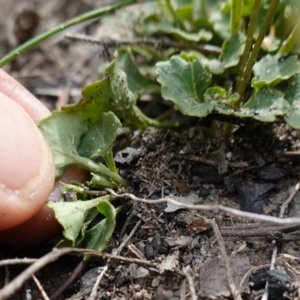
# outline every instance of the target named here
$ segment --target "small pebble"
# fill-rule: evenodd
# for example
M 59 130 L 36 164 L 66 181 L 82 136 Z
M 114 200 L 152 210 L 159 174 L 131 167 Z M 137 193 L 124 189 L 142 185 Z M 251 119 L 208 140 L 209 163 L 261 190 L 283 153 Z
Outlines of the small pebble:
M 149 270 L 147 270 L 147 269 L 143 267 L 139 267 L 136 271 L 136 275 L 135 277 L 136 279 L 141 278 L 143 278 L 149 275 Z
M 152 281 L 151 285 L 152 287 L 156 287 L 159 286 L 160 282 L 160 277 L 155 277 Z

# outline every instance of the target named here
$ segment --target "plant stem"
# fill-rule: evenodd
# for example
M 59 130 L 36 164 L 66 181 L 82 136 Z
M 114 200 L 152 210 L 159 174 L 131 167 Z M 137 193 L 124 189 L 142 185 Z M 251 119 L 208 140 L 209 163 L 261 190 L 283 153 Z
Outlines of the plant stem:
M 259 53 L 263 40 L 267 33 L 271 25 L 272 20 L 274 16 L 278 5 L 280 1 L 281 0 L 272 0 L 268 11 L 259 34 L 255 43 L 244 71 L 242 75 L 240 86 L 239 86 L 237 91 L 240 95 L 242 101 L 246 88 L 252 72 L 253 67 Z
M 113 154 L 112 151 L 109 151 L 109 152 L 104 158 L 107 165 L 109 169 L 113 172 L 118 173 L 118 171 L 116 167 L 115 162 L 113 158 Z
M 116 183 L 126 187 L 127 186 L 127 182 L 118 174 L 113 172 L 110 170 L 104 165 L 100 163 L 96 163 L 89 159 L 87 158 L 81 157 L 77 159 L 78 163 L 80 163 L 84 168 L 97 174 L 101 174 L 111 178 Z
M 300 30 L 300 20 L 298 20 L 289 36 L 288 37 L 282 44 L 281 48 L 279 49 L 279 53 L 284 54 L 291 53 L 295 48 L 295 47 L 300 40 L 299 32 Z
M 171 0 L 166 0 L 166 6 L 168 9 L 174 20 L 179 27 L 180 29 L 185 30 L 185 27 L 182 21 L 177 16 L 173 6 L 171 2 Z
M 243 54 L 241 58 L 239 70 L 237 79 L 236 88 L 236 93 L 240 88 L 240 86 L 242 82 L 243 76 L 244 71 L 248 60 L 252 45 L 254 32 L 256 23 L 258 18 L 259 11 L 261 0 L 255 0 L 252 13 L 250 19 L 249 26 L 248 24 L 247 37 L 245 47 Z M 238 101 L 238 105 L 240 102 L 242 101 Z
M 107 13 L 112 12 L 117 9 L 134 3 L 137 1 L 135 0 L 122 0 L 115 4 L 96 9 L 83 14 L 73 18 L 53 28 L 46 32 L 39 35 L 28 41 L 16 48 L 5 56 L 0 60 L 0 67 L 2 67 L 8 63 L 12 61 L 19 56 L 29 50 L 56 34 L 74 25 L 96 18 L 101 16 Z
M 231 35 L 232 35 L 239 32 L 240 31 L 241 23 L 242 6 L 243 0 L 231 0 L 230 20 L 230 29 Z

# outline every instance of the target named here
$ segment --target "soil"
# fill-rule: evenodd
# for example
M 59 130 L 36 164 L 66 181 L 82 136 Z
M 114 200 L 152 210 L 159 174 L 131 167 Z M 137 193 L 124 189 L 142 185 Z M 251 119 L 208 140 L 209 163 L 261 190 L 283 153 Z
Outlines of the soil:
M 228 284 L 229 270 L 225 271 L 224 258 L 228 260 L 234 283 L 244 299 L 261 299 L 267 280 L 269 284 L 269 299 L 285 299 L 283 294 L 289 294 L 290 300 L 299 297 L 298 286 L 300 270 L 298 249 L 300 237 L 298 229 L 236 217 L 217 210 L 206 211 L 180 208 L 169 203 L 144 203 L 132 199 L 124 198 L 118 200 L 123 207 L 118 216 L 116 231 L 105 252 L 132 259 L 128 261 L 93 257 L 76 280 L 60 295 L 53 299 L 90 299 L 91 290 L 103 267 L 108 267 L 100 283 L 97 299 L 233 299 Z M 120 174 L 130 183 L 127 192 L 140 198 L 152 200 L 169 197 L 184 204 L 195 204 L 219 205 L 264 215 L 279 216 L 282 204 L 289 198 L 299 180 L 300 144 L 300 133 L 281 123 L 252 126 L 240 124 L 235 126 L 231 137 L 224 139 L 222 123 L 215 119 L 213 132 L 208 122 L 192 118 L 184 120 L 186 126 L 179 131 L 161 131 L 151 128 L 144 131 L 124 129 L 116 144 L 115 152 Z M 97 79 L 97 68 L 103 61 L 98 48 L 66 41 L 61 37 L 56 37 L 17 59 L 5 69 L 21 82 L 52 110 L 80 99 L 80 88 L 86 84 Z M 2 16 L 0 26 L 1 56 L 18 43 L 18 36 L 8 28 L 14 28 L 21 11 L 42 12 L 43 17 L 29 35 L 43 31 L 64 20 L 88 10 L 97 5 L 104 5 L 105 1 L 23 1 L 22 5 L 17 1 L 0 0 Z M 66 255 L 46 266 L 36 274 L 48 296 L 53 295 L 81 261 L 80 257 Z M 51 251 L 53 244 L 48 242 L 31 248 L 0 247 L 3 258 L 38 258 Z M 33 280 L 29 280 L 9 299 L 43 299 Z M 296 194 L 285 212 L 285 216 L 298 216 L 300 209 L 299 205 L 300 195 Z M 21 265 L 1 269 L 0 277 L 11 279 L 26 268 Z M 99 21 L 74 29 L 86 34 L 92 34 L 99 29 Z M 275 270 L 269 271 L 274 244 L 279 245 Z M 158 103 L 156 114 L 162 114 L 168 105 Z M 154 112 L 148 103 L 143 103 L 143 110 Z M 222 238 L 217 235 L 212 220 L 216 222 Z M 124 247 L 119 248 L 125 238 L 129 238 Z M 222 244 L 227 251 L 222 253 Z M 133 259 L 140 259 L 138 265 Z

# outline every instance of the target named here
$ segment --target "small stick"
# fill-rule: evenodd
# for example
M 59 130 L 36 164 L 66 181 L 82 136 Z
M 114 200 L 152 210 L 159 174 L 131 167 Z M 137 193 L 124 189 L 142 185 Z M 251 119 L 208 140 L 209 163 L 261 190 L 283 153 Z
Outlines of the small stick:
M 16 292 L 31 276 L 44 267 L 48 264 L 56 260 L 60 257 L 68 253 L 74 255 L 81 255 L 79 256 L 87 255 L 106 258 L 124 262 L 129 263 L 134 263 L 140 265 L 144 265 L 153 268 L 158 268 L 158 264 L 150 261 L 143 260 L 132 258 L 128 258 L 100 252 L 91 250 L 84 249 L 64 248 L 59 249 L 55 248 L 53 250 L 42 257 L 35 262 L 0 290 L 0 299 L 5 300 Z
M 134 227 L 128 236 L 121 244 L 117 249 L 112 251 L 112 254 L 115 255 L 119 255 L 125 246 L 132 237 L 140 225 L 141 225 L 142 222 L 143 221 L 139 220 Z
M 275 223 L 276 224 L 300 224 L 300 218 L 281 218 L 270 216 L 252 213 L 243 211 L 237 209 L 231 208 L 221 205 L 195 205 L 182 203 L 173 199 L 169 197 L 162 198 L 154 200 L 148 199 L 139 198 L 130 193 L 118 194 L 111 189 L 106 188 L 106 191 L 113 195 L 117 198 L 129 198 L 133 200 L 149 204 L 166 203 L 164 202 L 170 203 L 179 207 L 203 211 L 214 211 L 218 212 L 220 211 L 226 213 L 230 215 L 247 219 L 257 220 Z
M 39 259 L 33 259 L 25 258 L 19 259 L 21 258 L 17 258 L 13 259 L 5 259 L 0 261 L 0 267 L 3 266 L 7 265 L 22 264 L 31 264 L 37 261 Z
M 34 281 L 36 284 L 41 293 L 41 294 L 44 299 L 45 300 L 50 300 L 42 286 L 40 282 L 35 275 L 33 275 L 31 276 Z
M 131 244 L 127 246 L 127 248 L 129 252 L 136 256 L 139 259 L 146 259 L 143 254 L 139 249 L 137 249 L 135 245 Z
M 25 281 L 29 279 L 32 275 L 38 271 L 46 265 L 56 260 L 61 256 L 72 251 L 74 249 L 68 248 L 62 249 L 58 249 L 54 248 L 52 251 L 45 255 L 30 266 L 23 272 L 15 278 L 9 283 L 0 290 L 0 299 L 2 300 L 6 299 L 12 295 L 22 286 Z
M 196 294 L 194 282 L 192 277 L 190 273 L 192 272 L 192 271 L 189 265 L 187 266 L 183 269 L 184 276 L 185 275 L 188 282 L 191 294 L 191 298 L 192 300 L 196 300 L 198 299 Z
M 236 288 L 233 278 L 229 260 L 227 254 L 223 239 L 221 235 L 217 224 L 214 219 L 210 221 L 210 222 L 212 226 L 215 236 L 218 242 L 220 248 L 223 261 L 226 272 L 228 282 L 232 295 L 235 300 L 242 300 L 240 292 L 240 290 Z
M 177 42 L 164 38 L 157 39 L 141 38 L 137 38 L 117 40 L 108 38 L 100 40 L 86 35 L 78 34 L 66 34 L 65 37 L 70 40 L 79 41 L 89 43 L 95 45 L 99 45 L 107 48 L 110 47 L 131 46 L 134 45 L 143 45 L 152 46 L 158 49 L 166 49 L 170 48 L 185 49 L 191 49 L 214 54 L 221 54 L 221 48 L 213 45 L 207 45 L 203 44 L 203 45 L 188 43 L 183 43 Z
M 97 279 L 93 287 L 92 291 L 90 295 L 90 300 L 96 300 L 97 298 L 97 290 L 100 284 L 101 280 L 103 277 L 108 268 L 108 266 L 105 266 L 103 267 L 101 272 L 97 278 Z

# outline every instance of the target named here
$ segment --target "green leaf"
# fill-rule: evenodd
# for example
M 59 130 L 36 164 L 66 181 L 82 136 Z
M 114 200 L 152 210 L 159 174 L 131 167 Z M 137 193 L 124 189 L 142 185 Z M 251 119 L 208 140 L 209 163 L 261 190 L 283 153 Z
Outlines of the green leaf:
M 210 84 L 211 82 L 211 73 L 208 68 L 202 65 L 198 59 L 192 62 L 188 62 L 184 60 L 179 56 L 173 56 L 168 62 L 160 62 L 156 65 L 158 77 L 158 81 L 162 86 L 162 95 L 164 99 L 169 100 L 175 103 L 183 114 L 193 116 L 203 117 L 209 114 L 213 108 L 213 102 L 205 102 L 204 93 Z
M 286 110 L 289 106 L 288 102 L 284 98 L 282 92 L 274 89 L 268 88 L 264 88 L 257 91 L 243 106 L 240 111 L 235 114 L 240 117 L 251 117 L 257 120 L 265 122 L 271 122 L 275 121 L 277 116 L 282 116 L 285 114 Z
M 113 144 L 122 126 L 120 122 L 116 116 L 111 112 L 102 114 L 99 121 L 92 125 L 89 129 L 88 133 L 83 137 L 78 151 L 80 155 L 91 159 L 95 159 L 100 157 L 104 158 L 107 164 L 111 170 L 117 172 L 112 156 L 112 150 Z
M 98 211 L 104 215 L 105 219 L 101 221 L 96 225 L 90 229 L 85 232 L 85 236 L 82 242 L 82 247 L 85 248 L 98 251 L 103 251 L 107 245 L 108 242 L 113 234 L 116 223 L 116 210 L 112 204 L 108 201 L 102 201 L 97 207 Z
M 127 81 L 128 87 L 131 92 L 136 95 L 142 95 L 146 93 L 159 93 L 160 89 L 157 83 L 153 82 L 141 73 L 135 62 L 131 52 L 123 50 L 119 51 L 117 59 L 118 63 L 127 76 Z
M 273 56 L 269 55 L 264 56 L 259 62 L 255 63 L 253 70 L 254 72 L 254 76 L 252 80 L 251 85 L 255 88 L 260 88 L 264 86 L 271 86 L 279 83 L 284 80 L 288 79 L 294 75 L 300 72 L 300 64 L 298 60 L 296 55 L 290 56 L 286 58 L 279 55 Z
M 191 33 L 181 29 L 172 26 L 168 23 L 162 23 L 157 26 L 157 32 L 159 33 L 163 33 L 172 35 L 180 40 L 186 41 L 189 42 L 204 42 L 208 41 L 212 38 L 212 34 L 211 32 L 204 29 L 200 29 L 197 33 Z
M 222 51 L 220 55 L 220 59 L 222 60 L 223 64 L 224 67 L 227 68 L 232 67 L 238 65 L 240 58 L 243 53 L 246 39 L 244 35 L 240 33 L 236 33 L 226 40 L 224 42 L 222 46 Z
M 109 188 L 113 188 L 113 189 L 117 188 L 116 184 L 108 179 L 107 177 L 98 174 L 92 173 L 91 172 L 92 178 L 87 184 L 89 184 L 87 185 L 95 189 Z
M 106 70 L 106 76 L 103 80 L 92 83 L 86 86 L 82 90 L 83 98 L 76 104 L 71 106 L 63 107 L 62 110 L 68 112 L 76 112 L 88 120 L 89 124 L 94 124 L 102 113 L 111 111 L 117 116 L 124 126 L 145 129 L 149 126 L 161 128 L 174 128 L 178 127 L 178 123 L 163 123 L 150 118 L 143 114 L 136 104 L 139 94 L 142 90 L 142 85 L 146 82 L 141 79 L 143 75 L 137 73 L 137 69 L 131 69 L 132 64 L 127 54 L 122 52 L 109 66 Z M 149 84 L 147 89 L 154 89 Z M 130 87 L 128 84 L 128 77 L 130 77 Z M 123 70 L 127 70 L 128 74 Z
M 61 177 L 67 167 L 75 165 L 87 170 L 107 176 L 112 178 L 116 183 L 126 185 L 125 181 L 115 172 L 110 170 L 102 164 L 93 162 L 93 161 L 79 155 L 77 150 L 79 147 L 80 141 L 83 136 L 88 130 L 87 123 L 79 113 L 73 112 L 53 112 L 51 116 L 41 121 L 39 127 L 41 131 L 48 143 L 53 153 L 56 167 L 56 178 Z
M 233 108 L 235 103 L 239 100 L 239 96 L 238 93 L 233 94 L 229 95 L 225 89 L 221 87 L 217 86 L 215 86 L 207 89 L 204 95 L 205 102 L 206 101 L 210 101 L 215 104 L 214 105 L 214 110 L 222 114 L 231 115 L 235 112 Z
M 300 101 L 300 74 L 297 74 L 290 80 L 287 88 L 284 95 L 285 98 L 289 103 L 292 107 L 296 102 Z
M 72 165 L 75 165 L 79 163 L 79 156 L 77 150 L 82 136 L 87 132 L 88 128 L 85 120 L 77 113 L 71 113 L 53 112 L 52 115 L 46 118 L 39 123 L 39 128 L 50 146 L 53 153 L 55 162 L 56 170 L 56 177 L 58 178 L 62 176 L 66 168 Z
M 185 61 L 189 61 L 192 62 L 196 60 L 199 60 L 202 65 L 206 67 L 208 67 L 212 74 L 219 75 L 217 74 L 222 74 L 224 71 L 224 65 L 220 60 L 212 58 L 213 59 L 208 58 L 201 53 L 197 51 L 189 50 L 191 51 L 183 51 L 180 53 L 181 59 L 182 57 Z
M 96 199 L 86 201 L 66 202 L 48 202 L 48 206 L 54 210 L 57 221 L 62 225 L 63 229 L 63 234 L 65 238 L 69 240 L 75 245 L 77 238 L 81 232 L 86 217 L 89 210 L 97 206 L 101 203 L 109 200 L 111 196 L 103 196 L 105 197 L 94 198 Z
M 285 92 L 284 96 L 290 105 L 290 107 L 287 111 L 287 115 L 285 118 L 285 122 L 286 120 L 287 124 L 294 128 L 299 129 L 300 129 L 300 75 L 298 74 L 292 78 L 289 82 L 288 86 Z

